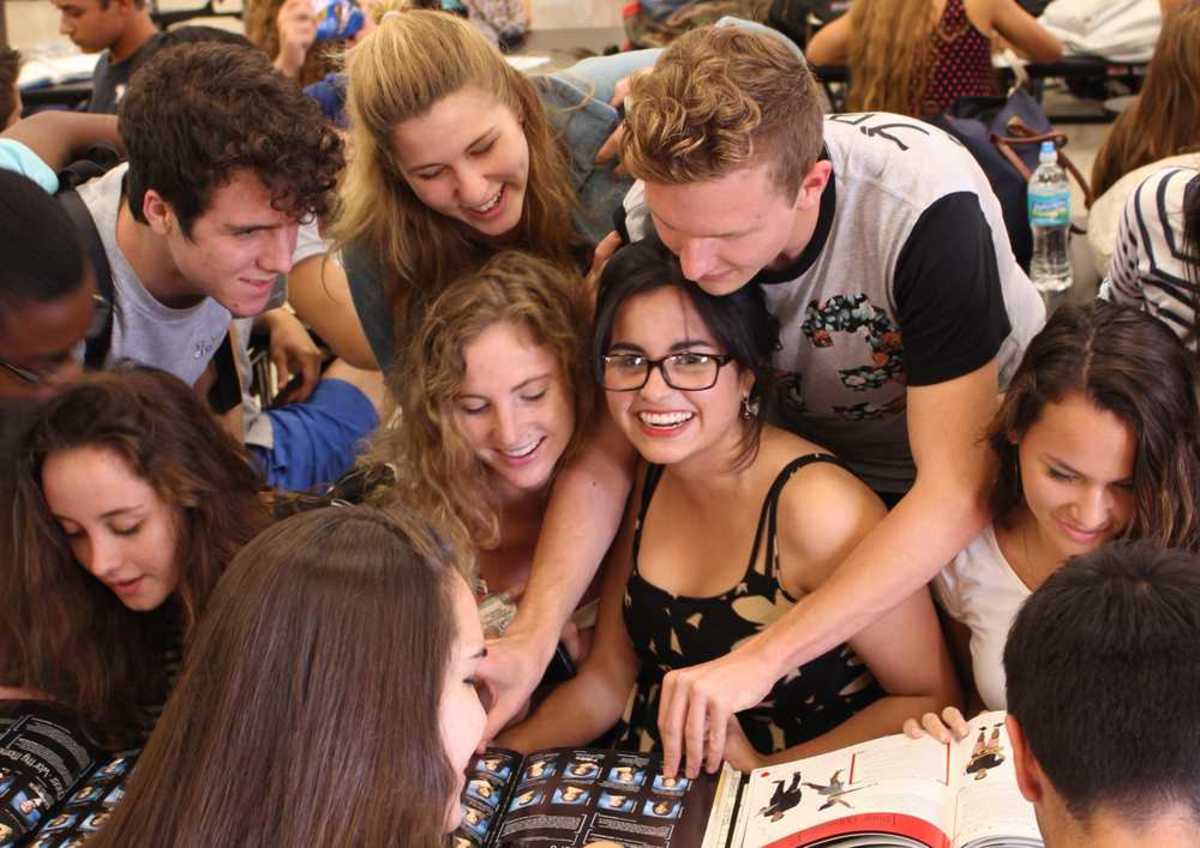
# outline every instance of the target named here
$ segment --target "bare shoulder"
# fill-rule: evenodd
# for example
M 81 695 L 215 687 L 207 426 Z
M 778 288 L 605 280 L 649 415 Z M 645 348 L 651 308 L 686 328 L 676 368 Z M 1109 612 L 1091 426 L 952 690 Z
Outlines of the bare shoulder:
M 809 463 L 795 472 L 781 491 L 778 507 L 778 527 L 781 562 L 788 584 L 810 590 L 823 581 L 828 574 L 884 516 L 886 511 L 878 496 L 857 476 L 839 463 L 823 460 Z M 793 437 L 801 450 L 792 457 L 814 454 L 833 455 L 828 451 L 798 437 Z

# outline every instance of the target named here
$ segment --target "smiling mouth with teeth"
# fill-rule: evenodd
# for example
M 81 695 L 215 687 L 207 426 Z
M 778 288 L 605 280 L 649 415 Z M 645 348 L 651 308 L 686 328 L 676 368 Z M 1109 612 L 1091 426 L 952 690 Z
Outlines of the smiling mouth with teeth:
M 492 210 L 499 202 L 504 191 L 503 186 L 494 197 L 482 206 L 468 207 L 472 212 L 479 214 L 483 214 Z
M 665 428 L 680 426 L 693 418 L 695 413 L 685 412 L 655 413 L 648 412 L 638 412 L 638 419 L 647 426 Z
M 509 458 L 516 459 L 520 459 L 529 455 L 540 445 L 542 440 L 538 439 L 522 447 L 512 450 L 499 449 L 499 453 Z

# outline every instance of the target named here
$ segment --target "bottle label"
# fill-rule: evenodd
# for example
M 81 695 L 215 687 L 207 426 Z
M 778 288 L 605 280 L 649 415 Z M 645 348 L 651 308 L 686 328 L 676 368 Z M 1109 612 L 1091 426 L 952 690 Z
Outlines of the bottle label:
M 1069 191 L 1040 194 L 1031 190 L 1028 194 L 1028 213 L 1031 226 L 1036 227 L 1051 227 L 1068 226 L 1070 222 L 1070 196 Z

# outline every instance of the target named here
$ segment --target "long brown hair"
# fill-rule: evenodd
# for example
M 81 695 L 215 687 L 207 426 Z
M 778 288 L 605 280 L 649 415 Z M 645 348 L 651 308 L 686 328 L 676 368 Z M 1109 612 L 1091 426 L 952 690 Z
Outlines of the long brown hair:
M 409 187 L 393 154 L 391 135 L 397 124 L 428 112 L 440 99 L 470 86 L 493 96 L 520 120 L 529 149 L 529 174 L 524 206 L 512 243 L 564 265 L 574 262 L 581 240 L 572 223 L 577 201 L 572 189 L 565 150 L 555 137 L 532 81 L 510 66 L 488 40 L 466 20 L 443 12 L 407 8 L 402 2 L 395 14 L 385 14 L 377 29 L 348 53 L 348 100 L 353 154 L 341 181 L 340 204 L 332 232 L 339 246 L 353 244 L 378 257 L 395 317 L 395 338 L 407 340 L 426 303 L 461 272 L 477 265 L 496 249 L 468 225 L 430 210 Z
M 138 743 L 146 731 L 146 707 L 160 707 L 168 693 L 163 651 L 187 639 L 221 574 L 236 553 L 269 519 L 256 494 L 261 484 L 242 447 L 224 432 L 190 387 L 166 372 L 140 366 L 91 375 L 50 401 L 31 426 L 17 454 L 12 506 L 6 518 L 6 560 L 0 572 L 0 597 L 4 597 L 5 645 L 0 648 L 0 681 L 41 690 L 77 711 L 103 742 L 124 745 Z M 181 579 L 169 602 L 153 612 L 132 612 L 76 561 L 61 528 L 50 513 L 42 491 L 42 467 L 52 453 L 82 447 L 99 447 L 114 453 L 181 514 L 176 553 Z
M 1149 540 L 1160 546 L 1200 550 L 1200 404 L 1197 399 L 1197 384 L 1200 376 L 1195 357 L 1164 323 L 1137 310 L 1097 300 L 1085 306 L 1065 305 L 1056 310 L 1040 333 L 1030 343 L 989 430 L 989 442 L 999 461 L 999 473 L 990 499 L 997 522 L 1004 525 L 1022 500 L 1016 444 L 1040 418 L 1045 407 L 1076 392 L 1126 423 L 1135 434 L 1136 448 L 1133 475 L 1135 510 L 1126 536 Z
M 239 848 L 253 846 L 393 848 L 398 845 L 429 848 L 440 844 L 454 777 L 441 740 L 439 709 L 456 632 L 453 609 L 454 569 L 425 525 L 403 515 L 361 506 L 324 508 L 286 518 L 260 535 L 239 553 L 214 594 L 175 692 L 135 769 L 126 797 L 107 826 L 88 846 L 171 846 L 175 848 Z
M 495 502 L 486 495 L 491 488 L 486 471 L 456 424 L 454 403 L 465 378 L 465 348 L 489 327 L 505 321 L 527 330 L 535 343 L 548 349 L 558 366 L 573 405 L 575 429 L 560 464 L 575 452 L 592 417 L 597 391 L 591 378 L 587 349 L 590 332 L 590 315 L 579 273 L 526 253 L 507 251 L 496 255 L 478 270 L 461 276 L 432 302 L 405 358 L 388 370 L 388 385 L 401 411 L 401 426 L 379 430 L 370 461 L 392 463 L 398 470 L 398 489 L 384 497 L 399 497 L 437 524 L 463 550 L 496 547 L 501 536 Z
M 1091 177 L 1093 193 L 1098 197 L 1126 174 L 1142 166 L 1170 156 L 1200 150 L 1200 3 L 1188 3 L 1177 7 L 1166 15 L 1141 91 L 1136 101 L 1118 117 L 1097 154 Z

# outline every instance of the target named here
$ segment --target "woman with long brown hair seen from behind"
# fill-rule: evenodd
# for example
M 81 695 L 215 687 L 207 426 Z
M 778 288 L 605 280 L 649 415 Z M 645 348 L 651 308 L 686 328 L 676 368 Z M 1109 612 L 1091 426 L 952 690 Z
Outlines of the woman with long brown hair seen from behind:
M 453 282 L 432 301 L 403 361 L 388 371 L 388 383 L 402 413 L 402 425 L 379 432 L 370 461 L 388 463 L 397 470 L 397 487 L 379 493 L 381 501 L 400 499 L 443 528 L 464 557 L 478 562 L 476 589 L 482 602 L 511 605 L 524 589 L 552 482 L 561 465 L 576 452 L 594 412 L 596 392 L 588 364 L 589 307 L 579 274 L 527 253 L 506 250 Z M 497 608 L 493 617 L 505 622 L 511 613 Z M 489 636 L 499 635 L 499 628 L 489 628 Z
M 345 848 L 438 848 L 460 820 L 463 772 L 482 736 L 484 712 L 475 688 L 486 658 L 478 617 L 468 587 L 428 526 L 403 514 L 391 515 L 370 507 L 331 507 L 294 516 L 275 525 L 244 548 L 222 581 L 199 628 L 179 684 L 133 774 L 125 799 L 90 847 L 169 846 L 176 848 Z
M 1056 61 L 1062 54 L 1062 44 L 1014 0 L 854 0 L 848 13 L 822 28 L 808 43 L 807 58 L 816 65 L 849 64 L 851 80 L 847 111 L 885 111 L 919 117 L 942 113 L 957 97 L 1000 94 L 991 58 L 993 37 L 1000 36 L 1019 53 L 1039 62 Z
M 1091 188 L 1098 199 L 1123 176 L 1138 168 L 1168 157 L 1200 150 L 1200 3 L 1191 2 L 1173 9 L 1166 16 L 1140 93 L 1134 103 L 1117 118 L 1097 154 L 1091 174 Z
M 39 413 L 16 453 L 15 484 L 5 521 L 0 590 L 5 608 L 0 633 L 0 690 L 10 697 L 46 696 L 75 710 L 102 743 L 118 746 L 139 745 L 166 698 L 179 649 L 185 646 L 218 580 L 238 549 L 270 520 L 258 493 L 262 485 L 242 447 L 226 434 L 192 389 L 166 372 L 141 366 L 94 374 L 64 390 Z
M 1159 277 L 1169 285 L 1169 296 L 1187 295 L 1188 289 L 1179 283 L 1178 266 L 1196 253 L 1181 255 L 1170 234 L 1178 229 L 1181 204 L 1180 187 L 1189 180 L 1187 174 L 1164 175 L 1166 169 L 1200 171 L 1200 48 L 1200 3 L 1190 2 L 1167 12 L 1140 94 L 1115 122 L 1098 151 L 1091 175 L 1096 199 L 1088 212 L 1087 239 L 1097 272 L 1126 284 L 1135 265 L 1146 278 Z M 1165 320 L 1177 325 L 1178 314 Z M 1129 229 L 1144 224 L 1146 229 Z
M 1145 539 L 1159 546 L 1200 550 L 1200 410 L 1197 360 L 1161 321 L 1128 308 L 1097 300 L 1086 306 L 1061 306 L 1030 344 L 987 434 L 999 470 L 990 501 L 995 520 L 933 580 L 937 598 L 948 615 L 951 640 L 984 709 L 1004 709 L 1005 689 L 1002 656 L 1007 634 L 1019 607 L 1068 557 L 1089 552 L 1116 538 Z M 961 737 L 966 728 L 960 713 L 923 716 L 923 728 L 948 740 L 947 724 Z M 905 725 L 914 736 L 920 731 L 916 719 Z

